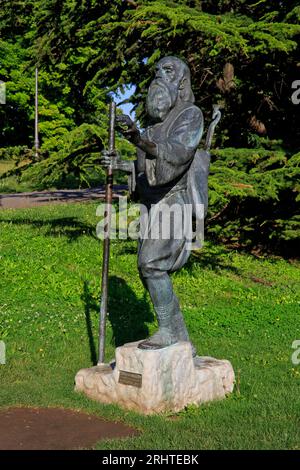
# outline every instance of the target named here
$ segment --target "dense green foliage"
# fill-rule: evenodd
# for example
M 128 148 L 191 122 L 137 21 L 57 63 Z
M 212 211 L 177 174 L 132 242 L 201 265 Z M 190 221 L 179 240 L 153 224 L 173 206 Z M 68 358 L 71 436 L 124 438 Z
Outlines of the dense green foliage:
M 213 103 L 218 102 L 223 106 L 223 116 L 215 142 L 212 169 L 209 231 L 216 237 L 245 245 L 274 244 L 282 249 L 282 241 L 291 252 L 299 231 L 299 151 L 300 145 L 299 106 L 292 103 L 292 83 L 299 78 L 300 7 L 297 0 L 286 2 L 267 0 L 251 3 L 244 0 L 223 0 L 217 3 L 211 0 L 149 1 L 50 0 L 0 0 L 0 78 L 7 83 L 7 106 L 0 106 L 0 154 L 2 159 L 14 156 L 18 164 L 25 159 L 26 163 L 22 168 L 22 178 L 33 181 L 37 187 L 66 186 L 73 184 L 85 185 L 103 181 L 103 172 L 98 164 L 99 150 L 107 144 L 107 92 L 123 90 L 129 85 L 136 85 L 136 92 L 131 99 L 141 124 L 145 124 L 145 94 L 153 73 L 154 62 L 169 53 L 181 57 L 190 65 L 196 102 L 203 110 L 208 125 Z M 34 66 L 40 69 L 40 106 L 41 162 L 35 162 L 33 153 L 28 150 L 20 153 L 21 146 L 31 147 L 33 140 Z M 132 155 L 132 148 L 120 138 L 117 145 L 125 157 Z
M 207 223 L 207 232 L 223 241 L 229 241 L 233 247 L 244 246 L 258 249 L 267 248 L 295 257 L 299 252 L 300 220 L 299 206 L 300 198 L 300 186 L 299 182 L 300 170 L 300 152 L 289 157 L 282 149 L 275 149 L 270 144 L 269 148 L 264 147 L 256 149 L 242 149 L 228 148 L 213 151 L 213 163 L 211 167 L 210 184 L 210 205 Z
M 192 339 L 200 354 L 229 359 L 234 366 L 237 382 L 234 393 L 226 400 L 197 408 L 192 406 L 173 416 L 164 415 L 148 417 L 125 411 L 115 406 L 101 405 L 73 392 L 74 377 L 79 368 L 91 366 L 96 357 L 97 345 L 102 248 L 95 235 L 95 227 L 99 220 L 96 216 L 96 204 L 85 204 L 40 207 L 26 210 L 2 211 L 0 219 L 0 242 L 2 275 L 0 279 L 0 339 L 5 340 L 7 349 L 7 364 L 0 367 L 0 406 L 58 406 L 84 410 L 112 420 L 120 420 L 139 429 L 141 433 L 135 438 L 100 442 L 97 448 L 114 449 L 299 449 L 300 435 L 300 399 L 299 394 L 300 366 L 292 363 L 292 343 L 299 338 L 299 265 L 280 259 L 258 258 L 209 244 L 198 255 L 194 255 L 185 268 L 173 277 L 175 289 L 181 300 L 184 314 Z M 151 304 L 138 277 L 136 262 L 136 242 L 117 240 L 113 242 L 110 272 L 110 298 L 106 355 L 107 361 L 113 358 L 115 345 L 145 337 L 156 328 Z

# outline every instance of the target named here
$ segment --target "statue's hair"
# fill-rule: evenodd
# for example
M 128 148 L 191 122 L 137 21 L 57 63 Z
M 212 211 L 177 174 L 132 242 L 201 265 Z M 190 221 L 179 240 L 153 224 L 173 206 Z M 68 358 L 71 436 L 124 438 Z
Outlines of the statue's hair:
M 183 88 L 179 90 L 179 95 L 181 100 L 187 102 L 191 102 L 192 104 L 195 100 L 193 92 L 191 86 L 191 79 L 190 70 L 187 64 L 180 59 L 174 56 L 168 56 L 161 59 L 161 61 L 170 60 L 175 63 L 177 67 L 180 72 L 180 81 L 184 79 L 184 86 Z

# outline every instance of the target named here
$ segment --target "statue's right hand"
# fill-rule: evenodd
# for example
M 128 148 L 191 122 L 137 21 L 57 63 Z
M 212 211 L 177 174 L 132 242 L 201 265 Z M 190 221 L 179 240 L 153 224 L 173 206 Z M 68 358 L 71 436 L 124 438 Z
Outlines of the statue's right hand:
M 116 117 L 116 129 L 119 130 L 126 139 L 135 144 L 140 141 L 140 133 L 135 123 L 131 119 L 128 115 L 119 115 L 117 116 Z

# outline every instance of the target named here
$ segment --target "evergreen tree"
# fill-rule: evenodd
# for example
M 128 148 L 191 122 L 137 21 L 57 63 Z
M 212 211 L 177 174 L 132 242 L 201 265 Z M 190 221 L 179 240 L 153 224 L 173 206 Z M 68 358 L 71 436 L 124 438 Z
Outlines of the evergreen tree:
M 134 84 L 137 90 L 131 100 L 141 124 L 145 122 L 145 95 L 153 75 L 155 62 L 165 55 L 175 55 L 185 60 L 191 68 L 193 86 L 197 105 L 203 109 L 208 124 L 213 104 L 217 102 L 223 107 L 223 117 L 215 140 L 210 182 L 210 212 L 208 218 L 208 229 L 212 236 L 241 244 L 276 243 L 279 247 L 288 240 L 295 240 L 299 234 L 299 150 L 300 146 L 299 109 L 291 100 L 293 82 L 299 78 L 300 7 L 297 0 L 287 2 L 268 0 L 250 3 L 245 0 L 177 0 L 114 0 L 64 0 L 38 0 L 34 2 L 21 0 L 0 0 L 2 8 L 0 14 L 0 79 L 8 82 L 8 104 L 0 109 L 2 125 L 0 146 L 6 147 L 7 155 L 11 155 L 10 146 L 31 145 L 33 117 L 33 78 L 36 65 L 40 68 L 42 162 L 29 164 L 24 174 L 43 185 L 66 184 L 70 173 L 82 184 L 100 180 L 103 173 L 97 162 L 100 150 L 106 145 L 107 125 L 107 94 Z M 130 157 L 133 148 L 120 139 L 118 145 L 124 155 Z

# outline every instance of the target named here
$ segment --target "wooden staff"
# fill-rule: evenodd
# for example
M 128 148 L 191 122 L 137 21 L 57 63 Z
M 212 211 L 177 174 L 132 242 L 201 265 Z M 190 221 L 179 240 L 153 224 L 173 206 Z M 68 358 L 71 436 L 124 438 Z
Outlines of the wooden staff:
M 109 266 L 110 244 L 110 233 L 111 227 L 112 207 L 113 185 L 113 172 L 111 166 L 107 168 L 105 201 L 105 212 L 106 224 L 104 229 L 103 252 L 102 280 L 101 289 L 100 323 L 99 328 L 99 356 L 98 365 L 104 365 L 105 349 L 106 325 L 108 298 L 108 282 Z M 115 152 L 115 127 L 116 105 L 113 101 L 110 103 L 109 118 L 109 152 L 112 156 Z

